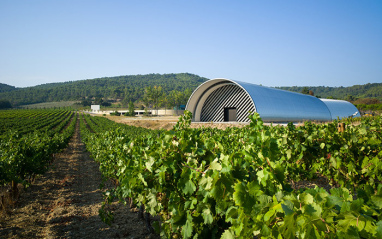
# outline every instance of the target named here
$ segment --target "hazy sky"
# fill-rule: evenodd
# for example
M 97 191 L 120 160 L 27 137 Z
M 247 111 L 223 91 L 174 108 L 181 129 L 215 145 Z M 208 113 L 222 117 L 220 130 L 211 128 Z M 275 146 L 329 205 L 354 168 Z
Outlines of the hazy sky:
M 187 72 L 210 78 L 225 78 L 270 86 L 349 86 L 359 84 L 382 82 L 382 1 L 378 0 L 363 1 L 359 0 L 282 1 L 230 0 L 123 0 L 119 1 L 71 0 L 60 1 L 52 0 L 0 0 L 0 82 L 19 87 L 32 86 L 47 83 L 79 80 L 110 76 L 158 73 L 180 73 Z

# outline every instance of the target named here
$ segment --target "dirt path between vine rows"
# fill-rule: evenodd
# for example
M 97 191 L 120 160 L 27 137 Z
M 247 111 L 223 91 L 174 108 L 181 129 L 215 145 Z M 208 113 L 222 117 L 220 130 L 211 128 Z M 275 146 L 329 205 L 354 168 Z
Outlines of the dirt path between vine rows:
M 144 222 L 138 218 L 138 213 L 121 204 L 114 203 L 109 207 L 114 211 L 115 219 L 111 226 L 104 223 L 99 216 L 99 210 L 102 206 L 104 189 L 100 191 L 99 187 L 102 181 L 97 163 L 91 158 L 80 138 L 79 127 L 77 122 L 76 132 L 69 145 L 64 151 L 56 155 L 49 171 L 39 178 L 27 189 L 23 190 L 16 205 L 0 216 L 0 238 L 124 238 L 156 238 L 158 237 L 149 233 Z

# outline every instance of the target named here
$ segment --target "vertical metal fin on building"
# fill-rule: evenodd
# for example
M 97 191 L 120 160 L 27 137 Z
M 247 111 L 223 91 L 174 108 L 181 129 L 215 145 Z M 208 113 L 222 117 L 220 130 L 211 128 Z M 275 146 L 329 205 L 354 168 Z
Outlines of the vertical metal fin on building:
M 207 98 L 202 108 L 201 113 L 201 122 L 211 122 L 209 121 L 217 122 L 224 122 L 224 108 L 236 108 L 238 122 L 249 122 L 248 116 L 250 112 L 256 112 L 252 101 L 249 95 L 240 87 L 234 84 L 225 85 L 213 91 Z

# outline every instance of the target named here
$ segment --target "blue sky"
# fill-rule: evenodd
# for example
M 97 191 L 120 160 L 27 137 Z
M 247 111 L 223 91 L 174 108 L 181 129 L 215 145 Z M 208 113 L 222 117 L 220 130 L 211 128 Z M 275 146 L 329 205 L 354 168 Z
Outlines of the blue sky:
M 0 82 L 19 87 L 33 86 L 46 83 L 71 81 L 111 76 L 157 73 L 178 73 L 187 72 L 210 78 L 225 78 L 270 86 L 347 86 L 370 83 L 382 82 L 382 1 L 376 0 L 363 1 L 343 0 L 334 1 L 324 0 L 320 1 L 294 0 L 289 1 L 177 0 L 96 1 L 78 0 L 52 1 L 32 0 L 0 0 Z

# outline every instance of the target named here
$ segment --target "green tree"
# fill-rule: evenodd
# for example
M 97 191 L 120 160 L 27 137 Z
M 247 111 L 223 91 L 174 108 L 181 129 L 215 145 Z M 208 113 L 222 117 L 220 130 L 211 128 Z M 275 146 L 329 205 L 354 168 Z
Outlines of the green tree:
M 164 94 L 163 93 L 161 100 L 161 105 L 164 106 L 165 110 L 165 114 L 166 116 L 166 111 L 169 103 L 169 99 L 168 95 Z
M 163 91 L 161 86 L 154 86 L 152 87 L 150 86 L 145 88 L 145 98 L 147 98 L 149 103 L 151 103 L 154 109 L 155 107 L 158 116 L 158 108 L 161 103 L 161 99 L 163 95 Z
M 309 88 L 308 87 L 304 87 L 301 91 L 302 94 L 309 94 Z
M 0 109 L 3 109 L 12 108 L 12 106 L 10 102 L 6 100 L 0 100 Z
M 347 95 L 345 99 L 347 101 L 352 102 L 356 100 L 354 96 L 352 95 Z
M 97 105 L 101 105 L 103 103 L 103 99 L 99 96 L 97 96 L 94 101 L 94 104 Z
M 177 115 L 178 113 L 179 106 L 182 98 L 182 92 L 175 90 L 174 90 L 170 92 L 169 97 L 169 102 L 170 106 L 175 107 L 176 113 Z
M 128 105 L 131 100 L 132 99 L 128 96 L 130 95 L 125 95 L 125 96 L 121 102 L 122 104 L 122 106 L 127 107 L 125 106 L 129 106 Z
M 81 102 L 82 105 L 85 106 L 91 106 L 92 103 L 91 100 L 87 99 L 83 99 Z
M 129 106 L 129 115 L 131 116 L 135 116 L 134 105 L 134 104 L 130 99 Z
M 182 99 L 181 100 L 181 104 L 185 104 L 183 105 L 187 104 L 188 100 L 190 97 L 193 91 L 192 89 L 188 88 L 184 90 Z

